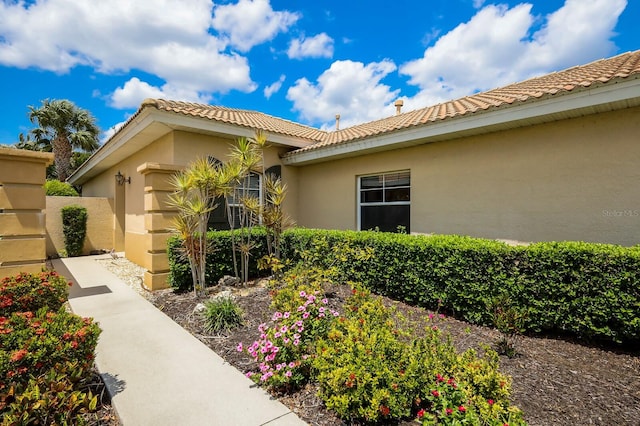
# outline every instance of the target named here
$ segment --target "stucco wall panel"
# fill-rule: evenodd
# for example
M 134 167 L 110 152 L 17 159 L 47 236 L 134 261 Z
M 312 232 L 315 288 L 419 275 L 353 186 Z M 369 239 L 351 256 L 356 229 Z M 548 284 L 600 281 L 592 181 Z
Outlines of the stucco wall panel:
M 640 242 L 640 158 L 640 144 L 637 136 L 640 132 L 639 108 L 490 134 L 300 167 L 298 201 L 299 222 L 301 226 L 346 229 L 355 229 L 357 225 L 357 175 L 409 169 L 411 173 L 411 228 L 413 232 L 432 233 L 452 233 L 482 237 L 511 239 L 523 241 L 580 240 L 631 245 Z
M 87 233 L 82 253 L 87 254 L 94 250 L 110 250 L 114 248 L 113 233 L 113 220 L 114 211 L 112 199 L 101 197 L 74 197 L 46 196 L 46 222 L 47 238 L 46 251 L 48 256 L 56 255 L 65 249 L 61 210 L 64 206 L 73 205 L 79 205 L 87 208 Z
M 0 235 L 12 237 L 23 235 L 41 235 L 45 227 L 45 214 L 42 212 L 24 212 L 20 213 L 4 213 L 0 215 Z
M 38 185 L 30 185 L 6 183 L 0 186 L 0 209 L 15 210 L 33 210 L 31 209 L 41 210 L 45 208 L 45 192 L 42 186 Z

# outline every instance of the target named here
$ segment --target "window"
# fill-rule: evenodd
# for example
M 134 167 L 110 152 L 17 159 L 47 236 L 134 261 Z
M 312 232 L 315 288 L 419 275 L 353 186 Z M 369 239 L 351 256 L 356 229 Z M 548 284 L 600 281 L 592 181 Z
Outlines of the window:
M 410 232 L 410 171 L 401 171 L 360 177 L 358 181 L 359 230 L 379 229 L 384 232 L 396 232 L 399 226 L 404 227 L 406 232 Z
M 216 207 L 210 214 L 208 225 L 209 229 L 222 230 L 229 230 L 230 226 L 224 197 L 218 197 L 216 200 Z M 262 201 L 262 184 L 260 175 L 252 172 L 245 180 L 245 195 L 248 197 L 254 197 Z M 233 228 L 240 228 L 240 213 L 242 206 L 239 199 L 237 201 L 234 196 L 229 196 L 229 206 L 233 215 Z M 210 156 L 209 159 L 214 165 L 222 164 L 216 159 Z M 236 192 L 238 199 L 242 194 L 241 185 Z

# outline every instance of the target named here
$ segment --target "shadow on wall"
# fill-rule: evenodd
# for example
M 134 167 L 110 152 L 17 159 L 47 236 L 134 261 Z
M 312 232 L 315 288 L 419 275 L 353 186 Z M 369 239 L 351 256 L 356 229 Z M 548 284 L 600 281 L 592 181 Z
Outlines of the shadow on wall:
M 69 205 L 79 205 L 84 207 L 88 210 L 87 233 L 82 254 L 89 254 L 93 252 L 103 250 L 109 251 L 114 247 L 113 234 L 114 200 L 103 197 L 78 197 L 46 196 L 46 257 L 57 257 L 65 251 L 61 212 L 62 208 Z

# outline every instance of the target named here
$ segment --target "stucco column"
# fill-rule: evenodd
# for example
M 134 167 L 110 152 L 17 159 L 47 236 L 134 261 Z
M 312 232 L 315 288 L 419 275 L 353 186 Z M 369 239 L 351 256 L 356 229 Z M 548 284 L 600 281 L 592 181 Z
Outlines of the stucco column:
M 145 180 L 144 197 L 145 225 L 145 254 L 143 267 L 147 269 L 144 278 L 144 283 L 147 288 L 154 290 L 168 287 L 169 267 L 167 252 L 167 240 L 171 235 L 171 222 L 177 213 L 176 209 L 169 206 L 168 197 L 173 191 L 170 181 L 171 176 L 183 168 L 178 166 L 148 162 L 138 166 L 137 171 L 143 175 Z
M 50 153 L 39 152 L 0 147 L 0 278 L 16 275 L 22 272 L 31 273 L 38 273 L 45 267 L 46 251 L 46 238 L 45 217 L 46 199 L 43 185 L 46 179 L 46 167 L 53 163 L 54 156 Z

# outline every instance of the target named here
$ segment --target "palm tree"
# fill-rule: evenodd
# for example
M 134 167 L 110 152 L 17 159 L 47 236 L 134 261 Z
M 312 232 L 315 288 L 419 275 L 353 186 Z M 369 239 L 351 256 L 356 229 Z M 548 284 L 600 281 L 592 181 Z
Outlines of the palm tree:
M 54 100 L 44 99 L 39 109 L 29 105 L 29 115 L 30 121 L 38 126 L 30 132 L 36 144 L 50 144 L 54 156 L 54 160 L 57 176 L 60 181 L 65 181 L 71 172 L 71 160 L 74 148 L 87 152 L 95 151 L 99 146 L 98 139 L 99 129 L 95 123 L 94 117 L 87 111 L 78 107 L 69 100 Z

